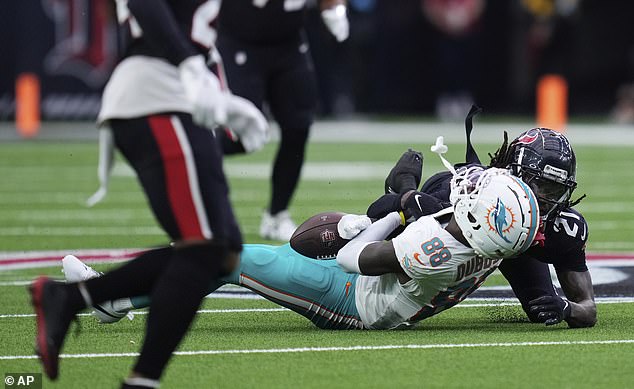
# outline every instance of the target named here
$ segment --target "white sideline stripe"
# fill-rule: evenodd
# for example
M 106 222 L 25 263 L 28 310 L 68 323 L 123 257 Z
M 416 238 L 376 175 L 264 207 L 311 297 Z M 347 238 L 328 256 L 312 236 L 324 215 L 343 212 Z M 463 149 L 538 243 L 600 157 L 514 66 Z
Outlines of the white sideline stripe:
M 634 339 L 622 339 L 620 340 L 578 341 L 523 342 L 495 343 L 468 343 L 446 344 L 420 344 L 398 345 L 360 346 L 336 347 L 315 347 L 293 348 L 269 349 L 202 350 L 190 351 L 177 351 L 173 354 L 183 356 L 208 355 L 245 354 L 268 354 L 291 353 L 316 352 L 349 351 L 373 351 L 388 350 L 411 349 L 435 349 L 468 348 L 511 347 L 544 346 L 554 346 L 593 345 L 634 344 Z M 139 356 L 139 353 L 86 353 L 84 354 L 61 354 L 60 358 L 76 359 L 91 358 L 118 357 L 134 357 Z M 32 355 L 23 355 L 21 356 L 0 356 L 0 360 L 10 360 L 35 359 L 39 357 Z
M 514 298 L 471 298 L 451 308 L 466 308 L 489 307 L 512 306 L 520 306 L 520 303 Z M 198 310 L 196 314 L 234 313 L 269 312 L 294 312 L 286 308 L 249 308 L 247 309 L 208 309 Z M 606 298 L 597 298 L 595 302 L 598 304 L 613 304 L 634 303 L 634 297 L 620 297 L 614 298 L 608 297 Z M 0 314 L 0 318 L 22 318 L 35 317 L 35 314 Z M 146 310 L 134 310 L 130 312 L 135 316 L 138 315 L 146 315 L 150 312 Z M 499 301 L 494 303 L 470 303 L 477 300 L 492 301 Z M 81 313 L 76 316 L 91 316 L 91 313 Z
M 112 227 L 47 227 L 43 226 L 39 227 L 30 226 L 26 227 L 6 227 L 0 228 L 0 235 L 5 236 L 21 236 L 28 235 L 51 236 L 113 236 L 146 235 L 165 235 L 165 232 L 157 226 L 148 226 L 134 226 Z
M 198 310 L 197 314 L 218 313 L 239 313 L 262 312 L 278 312 L 291 311 L 285 308 L 255 308 L 251 309 L 216 309 Z M 35 314 L 1 314 L 0 318 L 20 318 L 35 317 Z M 134 310 L 130 312 L 135 316 L 138 315 L 146 315 L 150 312 L 146 310 Z M 92 313 L 81 313 L 76 316 L 92 316 Z

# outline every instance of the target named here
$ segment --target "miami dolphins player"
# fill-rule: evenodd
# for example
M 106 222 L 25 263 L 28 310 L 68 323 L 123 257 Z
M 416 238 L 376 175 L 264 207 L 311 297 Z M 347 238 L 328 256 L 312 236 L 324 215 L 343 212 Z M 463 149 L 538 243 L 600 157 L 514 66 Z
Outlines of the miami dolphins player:
M 531 246 L 539 227 L 539 210 L 535 196 L 527 185 L 504 169 L 484 169 L 476 167 L 454 172 L 451 195 L 452 206 L 436 214 L 422 217 L 408 225 L 403 232 L 390 241 L 383 240 L 396 229 L 402 226 L 411 215 L 393 212 L 371 224 L 366 215 L 345 215 L 337 229 L 349 236 L 359 233 L 338 253 L 336 261 L 315 260 L 298 254 L 290 246 L 244 245 L 239 268 L 224 279 L 225 282 L 246 287 L 270 300 L 305 316 L 321 329 L 391 329 L 408 327 L 457 304 L 478 288 L 505 258 L 516 256 Z M 90 269 L 77 260 L 67 256 L 65 265 L 66 277 L 91 277 Z

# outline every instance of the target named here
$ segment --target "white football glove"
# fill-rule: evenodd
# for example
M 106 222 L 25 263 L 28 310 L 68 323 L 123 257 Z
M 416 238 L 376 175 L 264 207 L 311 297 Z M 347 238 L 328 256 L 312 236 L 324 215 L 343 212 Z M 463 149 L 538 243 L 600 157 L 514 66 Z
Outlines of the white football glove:
M 347 17 L 346 5 L 340 4 L 331 8 L 327 8 L 321 12 L 321 16 L 326 26 L 338 42 L 343 42 L 349 37 L 349 23 Z
M 191 105 L 191 113 L 194 122 L 200 125 L 208 128 L 212 128 L 218 124 L 223 124 L 227 121 L 226 99 L 221 89 L 219 81 L 215 75 L 208 68 L 202 55 L 197 55 L 189 57 L 179 64 L 179 72 L 186 96 Z
M 241 97 L 228 93 L 225 108 L 226 106 L 227 118 L 225 125 L 235 132 L 238 136 L 246 152 L 252 152 L 261 149 L 268 140 L 268 122 L 260 110 L 249 101 Z
M 358 235 L 362 231 L 369 227 L 372 223 L 371 219 L 367 215 L 363 215 L 345 214 L 340 220 L 337 225 L 337 230 L 340 236 L 344 239 L 352 239 Z
M 258 150 L 266 143 L 268 122 L 262 113 L 249 101 L 226 91 L 222 90 L 218 79 L 208 68 L 202 55 L 188 57 L 179 66 L 180 77 L 184 87 L 186 96 L 191 104 L 191 113 L 194 122 L 202 126 L 212 129 L 219 125 L 227 126 L 239 136 L 244 147 L 247 152 Z

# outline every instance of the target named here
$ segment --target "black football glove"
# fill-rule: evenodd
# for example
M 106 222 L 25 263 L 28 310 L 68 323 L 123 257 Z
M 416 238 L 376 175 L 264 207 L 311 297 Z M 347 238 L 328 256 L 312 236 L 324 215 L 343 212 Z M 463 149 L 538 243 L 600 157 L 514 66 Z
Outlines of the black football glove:
M 557 324 L 569 317 L 571 312 L 571 306 L 569 301 L 558 296 L 546 295 L 533 300 L 528 303 L 529 307 L 529 312 L 534 315 L 536 314 L 536 318 L 538 322 L 546 324 L 547 326 Z
M 441 210 L 445 207 L 441 201 L 434 197 L 425 193 L 412 190 L 400 195 L 400 213 L 401 211 L 406 222 L 413 222 L 422 216 L 433 214 Z
M 390 172 L 385 180 L 385 193 L 403 193 L 412 190 L 416 190 L 420 184 L 422 178 L 423 156 L 420 152 L 410 149 L 407 150 L 400 158 Z

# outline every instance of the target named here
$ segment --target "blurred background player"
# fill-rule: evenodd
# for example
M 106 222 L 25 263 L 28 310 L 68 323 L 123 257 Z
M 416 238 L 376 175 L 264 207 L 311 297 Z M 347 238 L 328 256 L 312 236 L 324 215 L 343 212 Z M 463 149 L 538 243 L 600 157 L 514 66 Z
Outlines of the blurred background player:
M 433 37 L 429 40 L 433 42 L 432 55 L 435 59 L 434 78 L 437 83 L 438 95 L 436 102 L 436 117 L 446 121 L 453 121 L 462 119 L 473 103 L 473 94 L 475 90 L 479 74 L 478 63 L 472 59 L 477 57 L 478 51 L 479 30 L 478 26 L 486 4 L 485 0 L 421 0 L 421 6 L 424 14 L 433 28 Z
M 266 102 L 280 129 L 280 141 L 272 169 L 270 202 L 263 215 L 259 231 L 261 238 L 284 241 L 288 241 L 297 226 L 291 218 L 288 208 L 299 181 L 304 160 L 305 150 L 316 107 L 316 84 L 312 61 L 304 31 L 304 23 L 306 0 L 232 0 L 222 2 L 218 22 L 218 34 L 217 45 L 223 60 L 229 87 L 232 92 L 249 100 L 261 110 Z M 321 16 L 326 26 L 339 42 L 346 40 L 349 32 L 345 0 L 320 0 Z M 229 131 L 217 131 L 225 154 L 244 153 L 245 149 L 238 138 Z
M 261 112 L 246 100 L 221 90 L 219 82 L 207 66 L 215 33 L 209 26 L 219 8 L 216 1 L 130 0 L 118 3 L 118 20 L 125 29 L 128 40 L 123 58 L 114 71 L 104 91 L 102 108 L 98 120 L 101 125 L 107 122 L 117 147 L 136 172 L 156 218 L 174 243 L 148 251 L 129 263 L 99 278 L 78 283 L 61 284 L 44 277 L 38 278 L 30 289 L 37 318 L 37 351 L 48 377 L 55 380 L 58 375 L 58 359 L 70 323 L 78 311 L 104 301 L 126 296 L 151 295 L 152 299 L 145 338 L 140 355 L 122 388 L 156 388 L 172 353 L 185 334 L 210 284 L 235 268 L 242 246 L 242 238 L 228 198 L 228 186 L 222 170 L 222 154 L 211 130 L 219 124 L 230 126 L 254 150 L 264 144 L 267 123 Z
M 571 196 L 576 186 L 576 157 L 568 139 L 561 133 L 543 128 L 535 128 L 521 134 L 508 145 L 506 138 L 502 146 L 492 158 L 490 166 L 508 168 L 529 185 L 537 196 L 542 217 L 542 227 L 537 243 L 517 259 L 503 261 L 499 269 L 508 281 L 531 321 L 553 325 L 565 320 L 570 327 L 592 327 L 596 322 L 596 307 L 591 277 L 586 262 L 585 247 L 588 236 L 588 226 L 582 215 L 572 208 L 579 200 L 571 202 Z M 368 217 L 379 217 L 397 208 L 404 208 L 421 215 L 436 211 L 446 205 L 449 199 L 451 176 L 443 171 L 429 178 L 423 185 L 420 192 L 415 191 L 421 179 L 422 155 L 410 150 L 403 155 L 386 180 L 386 193 L 389 189 L 400 194 L 387 194 L 372 204 L 368 210 Z M 553 265 L 566 299 L 558 296 L 552 284 L 548 263 Z M 467 159 L 467 166 L 482 165 L 474 151 Z M 414 195 L 421 195 L 423 208 L 414 200 Z M 472 149 L 469 139 L 467 149 Z

